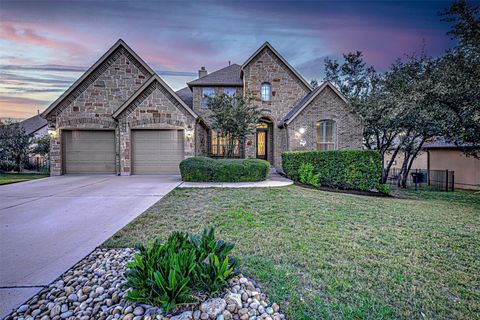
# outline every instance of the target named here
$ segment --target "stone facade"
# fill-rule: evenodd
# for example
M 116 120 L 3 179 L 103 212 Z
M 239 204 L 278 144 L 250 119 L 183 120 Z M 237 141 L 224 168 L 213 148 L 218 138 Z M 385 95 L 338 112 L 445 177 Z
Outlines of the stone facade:
M 154 81 L 133 101 L 130 104 L 117 118 L 120 125 L 119 128 L 120 135 L 119 139 L 120 143 L 120 175 L 129 175 L 132 169 L 131 138 L 131 130 L 140 129 L 168 129 L 183 130 L 185 135 L 184 142 L 184 147 L 185 157 L 195 156 L 195 143 L 194 139 L 195 135 L 195 119 L 158 81 Z
M 281 153 L 286 150 L 286 146 L 281 143 L 285 138 L 285 132 L 277 127 L 276 125 L 292 108 L 295 104 L 307 94 L 310 90 L 279 58 L 278 56 L 267 47 L 263 50 L 243 68 L 244 89 L 246 97 L 251 97 L 256 105 L 260 108 L 270 110 L 264 114 L 273 124 L 273 144 L 274 148 L 273 161 L 274 166 L 281 168 Z M 260 90 L 262 82 L 267 82 L 271 84 L 271 101 L 261 101 Z M 256 141 L 255 137 L 251 137 L 247 143 L 244 154 L 248 157 L 256 157 Z
M 353 113 L 348 105 L 327 85 L 315 98 L 311 103 L 297 115 L 287 127 L 288 133 L 288 144 L 285 150 L 315 150 L 317 141 L 316 134 L 316 125 L 319 120 L 331 120 L 335 121 L 335 140 L 336 149 L 361 149 L 363 144 L 363 127 L 359 117 Z M 304 147 L 300 143 L 301 139 L 305 141 Z M 302 128 L 306 131 L 302 134 L 300 128 Z
M 281 169 L 281 153 L 288 150 L 304 150 L 316 148 L 316 123 L 320 120 L 330 119 L 336 122 L 336 149 L 357 149 L 362 147 L 362 123 L 340 96 L 328 86 L 292 120 L 287 126 L 277 126 L 299 101 L 312 91 L 303 80 L 278 54 L 270 45 L 264 45 L 241 69 L 241 73 L 235 86 L 226 86 L 195 85 L 191 86 L 192 96 L 188 96 L 193 106 L 187 107 L 163 82 L 123 41 L 119 40 L 115 46 L 71 89 L 57 102 L 47 109 L 43 116 L 48 120 L 48 127 L 52 130 L 50 158 L 51 162 L 51 175 L 64 174 L 62 137 L 64 130 L 111 130 L 115 132 L 115 144 L 116 174 L 129 175 L 132 171 L 131 131 L 139 129 L 163 129 L 184 130 L 184 157 L 199 155 L 210 156 L 211 122 L 209 109 L 201 106 L 203 87 L 211 87 L 215 89 L 216 94 L 222 94 L 225 87 L 236 87 L 237 94 L 246 95 L 258 108 L 265 109 L 264 118 L 268 124 L 268 159 L 276 168 Z M 253 134 L 241 148 L 241 155 L 247 157 L 256 157 L 256 138 Z M 261 101 L 261 85 L 265 82 L 271 83 L 271 101 Z M 299 135 L 299 128 L 305 129 L 303 136 Z M 305 139 L 305 145 L 299 143 Z M 240 73 L 238 64 L 236 72 Z
M 54 129 L 55 133 L 51 137 L 50 167 L 51 175 L 58 175 L 63 174 L 62 161 L 62 131 L 76 129 L 106 129 L 115 130 L 118 135 L 117 122 L 112 116 L 113 112 L 119 108 L 151 75 L 125 48 L 120 47 L 71 93 L 63 100 L 47 118 L 50 129 Z M 117 153 L 117 166 L 120 161 Z

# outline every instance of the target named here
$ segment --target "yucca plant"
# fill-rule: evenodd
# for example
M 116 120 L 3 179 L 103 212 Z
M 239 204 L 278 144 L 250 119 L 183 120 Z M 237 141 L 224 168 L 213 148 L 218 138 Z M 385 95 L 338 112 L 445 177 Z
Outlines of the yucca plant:
M 234 245 L 223 241 L 215 239 L 214 232 L 214 228 L 204 229 L 203 233 L 201 237 L 190 235 L 190 241 L 196 247 L 197 261 L 194 277 L 196 285 L 210 293 L 216 292 L 225 286 L 228 280 L 233 276 L 233 272 L 237 264 L 237 260 L 233 257 L 229 257 L 230 252 L 234 249 Z
M 134 302 L 147 303 L 160 306 L 168 312 L 177 304 L 191 302 L 193 298 L 191 293 L 193 289 L 205 291 L 210 294 L 223 288 L 232 276 L 237 263 L 235 258 L 229 256 L 234 244 L 215 239 L 213 228 L 205 229 L 201 237 L 181 232 L 174 232 L 164 244 L 159 241 L 150 242 L 147 246 L 139 245 L 133 260 L 127 263 L 127 270 L 125 276 L 127 280 L 126 286 L 130 288 L 127 294 L 127 299 Z

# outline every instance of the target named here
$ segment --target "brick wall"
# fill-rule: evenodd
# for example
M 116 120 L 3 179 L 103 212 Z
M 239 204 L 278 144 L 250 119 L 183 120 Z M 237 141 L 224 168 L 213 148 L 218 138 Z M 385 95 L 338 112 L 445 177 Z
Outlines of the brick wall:
M 120 173 L 123 175 L 130 175 L 132 166 L 131 163 L 131 129 L 171 129 L 184 130 L 185 135 L 184 146 L 185 157 L 195 156 L 195 119 L 167 90 L 156 81 L 154 81 L 122 112 L 118 118 L 120 126 Z M 186 136 L 187 130 L 191 132 L 192 136 Z
M 51 175 L 62 175 L 62 152 L 61 148 L 62 130 L 67 129 L 115 129 L 117 125 L 111 114 L 120 107 L 150 76 L 149 72 L 121 46 L 79 86 L 63 100 L 50 115 L 48 119 L 50 128 L 57 130 L 51 139 L 51 150 L 50 154 L 51 166 Z
M 363 127 L 359 118 L 352 112 L 350 107 L 328 86 L 288 125 L 288 146 L 289 150 L 316 150 L 316 123 L 321 120 L 325 120 L 330 119 L 335 121 L 336 125 L 336 143 L 337 149 L 361 149 L 363 145 Z M 306 142 L 305 146 L 301 146 L 300 142 L 303 138 Z M 306 131 L 303 135 L 299 133 L 301 127 Z
M 295 104 L 310 91 L 305 85 L 270 49 L 266 48 L 261 52 L 244 68 L 244 85 L 245 95 L 252 98 L 254 103 L 260 108 L 270 110 L 264 114 L 273 122 L 273 143 L 274 147 L 273 162 L 276 167 L 281 167 L 281 152 L 286 150 L 286 145 L 281 143 L 285 138 L 285 133 L 283 129 L 279 129 L 276 125 L 291 109 Z M 271 101 L 265 102 L 261 101 L 260 89 L 262 82 L 269 82 L 271 85 Z M 246 146 L 245 153 L 247 157 L 256 157 L 256 143 L 255 136 L 251 136 Z

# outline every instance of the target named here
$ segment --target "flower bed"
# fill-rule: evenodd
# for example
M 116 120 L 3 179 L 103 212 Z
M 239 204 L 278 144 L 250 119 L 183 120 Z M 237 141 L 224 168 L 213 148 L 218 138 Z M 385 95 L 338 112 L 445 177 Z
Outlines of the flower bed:
M 251 318 L 276 320 L 285 319 L 284 315 L 279 312 L 279 305 L 271 304 L 259 286 L 252 280 L 240 274 L 236 275 L 229 280 L 226 287 L 210 298 L 177 306 L 167 313 L 160 307 L 142 303 L 132 303 L 127 298 L 129 289 L 123 276 L 126 270 L 126 264 L 133 259 L 135 253 L 133 249 L 97 249 L 55 281 L 9 315 L 5 319 L 31 318 L 40 319 L 103 319 L 144 320 L 160 319 L 164 320 L 211 319 L 223 320 L 238 319 L 246 320 Z
M 192 182 L 247 182 L 262 181 L 267 179 L 270 171 L 270 164 L 266 161 L 258 159 L 214 159 L 206 157 L 193 157 L 183 160 L 180 164 L 180 170 L 183 181 Z

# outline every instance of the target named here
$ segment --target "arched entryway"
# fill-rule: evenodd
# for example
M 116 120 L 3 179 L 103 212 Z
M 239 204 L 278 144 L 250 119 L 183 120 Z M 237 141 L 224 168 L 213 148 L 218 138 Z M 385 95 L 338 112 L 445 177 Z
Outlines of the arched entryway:
M 268 161 L 273 164 L 273 142 L 274 144 L 273 137 L 273 123 L 270 119 L 266 118 L 262 118 L 256 127 L 256 158 L 261 159 Z

